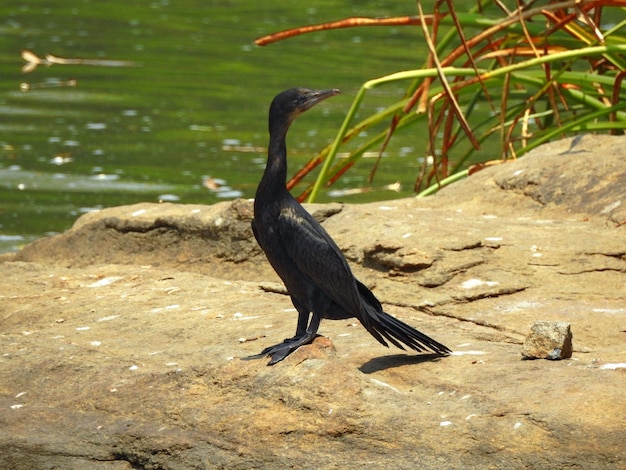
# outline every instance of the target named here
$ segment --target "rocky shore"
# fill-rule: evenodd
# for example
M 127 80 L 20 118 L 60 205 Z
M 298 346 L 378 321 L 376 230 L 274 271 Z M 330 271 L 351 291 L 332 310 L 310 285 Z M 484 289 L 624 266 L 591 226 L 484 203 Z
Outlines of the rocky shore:
M 442 358 L 381 347 L 356 321 L 323 321 L 318 339 L 271 368 L 262 360 L 239 360 L 294 334 L 297 314 L 251 233 L 252 202 L 240 200 L 213 205 L 143 204 L 110 208 L 84 215 L 64 234 L 37 240 L 16 253 L 0 256 L 4 282 L 0 286 L 0 469 L 341 469 L 346 468 L 395 469 L 626 469 L 626 159 L 623 154 L 626 137 L 586 136 L 544 145 L 522 159 L 485 169 L 427 199 L 414 198 L 358 205 L 328 204 L 307 206 L 343 249 L 357 276 L 373 290 L 387 311 L 450 347 L 455 354 Z M 536 320 L 568 322 L 573 336 L 573 357 L 561 360 L 522 360 L 522 344 Z

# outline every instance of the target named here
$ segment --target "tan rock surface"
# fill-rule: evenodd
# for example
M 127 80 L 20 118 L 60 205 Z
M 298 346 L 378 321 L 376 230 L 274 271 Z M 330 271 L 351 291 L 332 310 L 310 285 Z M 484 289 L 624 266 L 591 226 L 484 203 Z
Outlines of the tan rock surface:
M 624 137 L 587 137 L 545 145 L 519 161 L 487 169 L 431 198 L 358 205 L 316 205 L 311 208 L 347 255 L 357 275 L 373 289 L 388 311 L 455 350 L 447 359 L 382 348 L 361 326 L 348 321 L 322 322 L 321 337 L 274 367 L 266 367 L 266 360 L 238 360 L 293 334 L 297 316 L 253 239 L 250 228 L 251 204 L 246 200 L 207 206 L 141 204 L 108 209 L 83 216 L 68 233 L 34 242 L 16 255 L 2 256 L 3 282 L 0 286 L 0 468 L 24 469 L 351 468 L 607 468 L 626 468 L 626 368 L 626 292 L 626 161 L 623 157 Z M 572 359 L 522 361 L 523 338 L 535 320 L 559 320 L 571 323 L 574 351 Z

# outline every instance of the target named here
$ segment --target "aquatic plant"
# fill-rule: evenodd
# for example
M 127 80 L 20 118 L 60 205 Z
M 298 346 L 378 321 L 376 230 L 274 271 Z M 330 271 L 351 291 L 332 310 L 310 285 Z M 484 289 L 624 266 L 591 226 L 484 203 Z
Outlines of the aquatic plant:
M 464 12 L 450 0 L 436 0 L 432 13 L 426 15 L 418 1 L 418 15 L 389 18 L 352 18 L 283 31 L 258 39 L 256 44 L 263 45 L 297 35 L 330 29 L 372 26 L 421 27 L 429 51 L 422 67 L 394 73 L 365 82 L 357 94 L 333 142 L 318 153 L 288 183 L 289 189 L 321 163 L 322 168 L 316 180 L 299 197 L 313 202 L 322 188 L 330 186 L 367 152 L 376 149 L 379 156 L 370 173 L 370 184 L 384 150 L 396 131 L 410 127 L 427 131 L 429 136 L 422 167 L 416 176 L 414 190 L 420 196 L 430 194 L 445 185 L 489 165 L 498 164 L 517 157 L 550 140 L 584 132 L 622 133 L 626 127 L 626 102 L 622 84 L 626 71 L 626 38 L 623 33 L 626 22 L 626 0 L 542 0 L 526 2 L 519 0 L 509 9 L 502 0 L 479 0 L 471 10 Z M 390 83 L 407 82 L 405 95 L 384 108 L 356 122 L 357 112 L 370 90 Z M 367 141 L 350 150 L 347 158 L 335 159 L 339 150 L 365 130 L 371 130 L 382 122 L 388 123 L 384 132 L 377 132 Z M 476 153 L 486 141 L 498 141 L 499 154 L 480 161 Z M 482 106 L 489 106 L 488 117 L 476 110 Z

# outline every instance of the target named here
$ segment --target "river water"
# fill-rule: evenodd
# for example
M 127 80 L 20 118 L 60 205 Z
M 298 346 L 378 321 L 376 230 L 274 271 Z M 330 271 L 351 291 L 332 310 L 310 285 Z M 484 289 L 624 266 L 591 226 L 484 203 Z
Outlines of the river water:
M 419 27 L 349 29 L 314 33 L 264 47 L 254 46 L 254 38 L 285 28 L 355 16 L 387 16 L 415 14 L 413 2 L 276 0 L 266 3 L 254 1 L 72 1 L 50 0 L 5 2 L 0 11 L 0 251 L 11 251 L 35 238 L 67 229 L 80 214 L 98 208 L 144 201 L 170 201 L 208 204 L 237 197 L 252 198 L 266 161 L 267 108 L 275 93 L 293 86 L 342 89 L 342 94 L 324 102 L 293 124 L 288 141 L 292 174 L 332 139 L 361 84 L 368 79 L 419 66 L 425 56 Z M 425 137 L 406 132 L 393 140 L 369 193 L 354 196 L 341 190 L 365 187 L 372 160 L 365 159 L 319 199 L 351 202 L 410 196 L 425 143 Z M 374 110 L 402 96 L 404 84 L 383 87 L 369 94 L 362 113 Z M 26 66 L 22 50 L 42 59 L 49 53 L 58 58 L 86 59 L 85 63 Z M 385 188 L 396 181 L 402 184 L 398 193 Z

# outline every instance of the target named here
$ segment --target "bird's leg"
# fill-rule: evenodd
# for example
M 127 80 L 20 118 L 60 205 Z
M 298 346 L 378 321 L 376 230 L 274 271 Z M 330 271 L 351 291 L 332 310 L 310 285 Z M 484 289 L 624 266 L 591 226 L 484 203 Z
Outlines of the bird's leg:
M 310 314 L 309 310 L 301 305 L 301 304 L 294 299 L 291 300 L 298 312 L 298 318 L 296 332 L 294 337 L 285 339 L 284 342 L 290 342 L 298 340 L 301 337 L 306 334 L 308 326 Z

